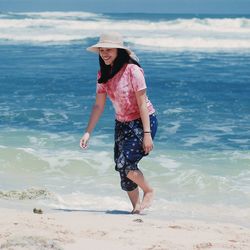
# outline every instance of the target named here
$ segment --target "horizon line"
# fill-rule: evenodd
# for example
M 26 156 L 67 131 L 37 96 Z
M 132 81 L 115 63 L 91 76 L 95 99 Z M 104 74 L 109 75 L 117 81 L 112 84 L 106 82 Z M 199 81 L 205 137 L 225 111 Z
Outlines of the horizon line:
M 249 15 L 250 17 L 250 13 L 214 13 L 202 12 L 198 13 L 188 12 L 152 12 L 137 12 L 139 11 L 133 12 L 106 12 L 108 11 L 100 12 L 91 11 L 79 10 L 37 10 L 33 11 L 29 10 L 25 11 L 13 11 L 8 10 L 4 11 L 0 11 L 0 13 L 20 13 L 39 12 L 81 12 L 99 14 L 147 14 L 151 15 L 158 14 L 164 15 L 162 14 L 173 15 Z

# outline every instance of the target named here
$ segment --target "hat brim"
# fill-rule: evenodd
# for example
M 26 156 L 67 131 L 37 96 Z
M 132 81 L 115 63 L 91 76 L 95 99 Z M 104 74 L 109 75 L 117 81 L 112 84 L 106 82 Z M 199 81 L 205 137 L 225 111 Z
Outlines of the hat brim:
M 99 48 L 116 48 L 125 49 L 128 53 L 129 55 L 133 54 L 133 51 L 128 48 L 127 47 L 116 44 L 106 43 L 98 43 L 94 45 L 87 48 L 86 50 L 91 52 L 98 53 L 99 53 Z

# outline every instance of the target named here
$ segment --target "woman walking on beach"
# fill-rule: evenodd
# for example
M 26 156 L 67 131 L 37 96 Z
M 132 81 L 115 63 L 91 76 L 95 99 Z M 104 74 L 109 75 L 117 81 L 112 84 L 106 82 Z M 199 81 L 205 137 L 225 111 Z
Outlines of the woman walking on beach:
M 146 94 L 146 85 L 143 71 L 136 58 L 134 53 L 128 48 L 124 46 L 122 36 L 118 33 L 111 32 L 101 35 L 98 43 L 86 49 L 99 54 L 100 71 L 98 72 L 97 79 L 96 100 L 87 127 L 83 136 L 80 141 L 80 148 L 86 148 L 90 135 L 103 111 L 107 97 L 108 95 L 114 107 L 116 115 L 115 124 L 115 142 L 114 151 L 115 169 L 119 172 L 121 180 L 121 188 L 127 192 L 133 207 L 132 213 L 138 213 L 151 205 L 154 193 L 153 189 L 145 179 L 143 173 L 138 169 L 138 164 L 142 157 L 148 155 L 153 148 L 153 139 L 156 133 L 157 127 L 157 120 L 154 108 Z M 143 198 L 141 202 L 139 195 L 139 187 L 143 190 Z

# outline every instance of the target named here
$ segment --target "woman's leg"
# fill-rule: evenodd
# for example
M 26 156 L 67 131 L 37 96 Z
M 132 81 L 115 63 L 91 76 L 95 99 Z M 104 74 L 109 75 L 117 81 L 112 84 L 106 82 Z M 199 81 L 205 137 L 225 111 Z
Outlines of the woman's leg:
M 138 187 L 132 191 L 127 191 L 127 193 L 132 204 L 133 208 L 132 214 L 139 214 L 140 212 L 140 204 L 141 206 L 140 202 L 139 191 Z
M 153 189 L 148 183 L 145 179 L 142 172 L 139 170 L 130 170 L 127 175 L 127 179 L 128 178 L 138 185 L 143 191 L 144 193 L 142 202 L 140 208 L 140 210 L 142 210 L 151 206 L 153 199 L 154 195 L 154 191 Z

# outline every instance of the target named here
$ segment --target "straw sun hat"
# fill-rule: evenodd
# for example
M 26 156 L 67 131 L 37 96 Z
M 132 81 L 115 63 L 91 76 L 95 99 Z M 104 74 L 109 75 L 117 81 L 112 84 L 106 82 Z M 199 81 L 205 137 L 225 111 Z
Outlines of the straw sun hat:
M 108 32 L 110 33 L 105 33 L 101 34 L 99 39 L 98 43 L 87 48 L 88 51 L 92 52 L 99 53 L 99 48 L 118 48 L 125 49 L 131 57 L 137 60 L 138 62 L 138 59 L 134 52 L 130 49 L 124 45 L 123 39 L 122 35 L 116 32 Z

